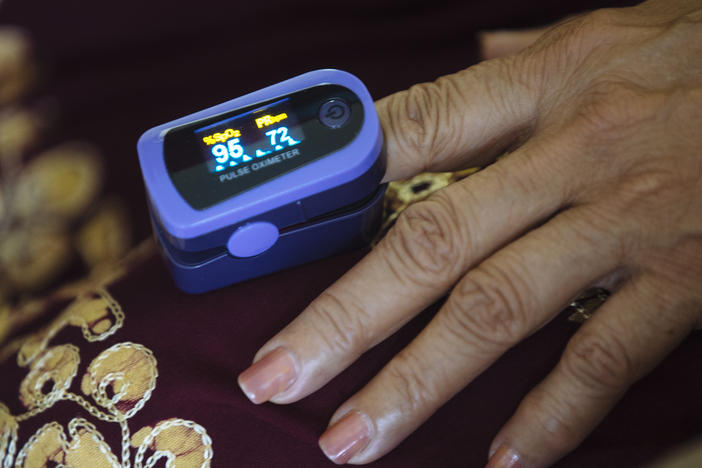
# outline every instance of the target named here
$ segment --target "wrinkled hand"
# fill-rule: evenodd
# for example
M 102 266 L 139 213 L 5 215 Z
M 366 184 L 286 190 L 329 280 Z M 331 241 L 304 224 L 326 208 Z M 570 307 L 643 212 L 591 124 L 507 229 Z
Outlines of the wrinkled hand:
M 493 441 L 490 466 L 542 466 L 550 464 L 578 445 L 633 383 L 648 372 L 702 321 L 702 1 L 658 0 L 632 8 L 601 10 L 571 19 L 547 31 L 534 45 L 517 55 L 487 61 L 456 74 L 390 96 L 376 104 L 387 139 L 388 180 L 408 177 L 422 171 L 444 171 L 488 163 L 507 149 L 512 152 L 480 172 L 409 208 L 380 244 L 257 353 L 254 365 L 240 376 L 239 383 L 253 402 L 293 403 L 321 387 L 360 356 L 450 290 L 448 300 L 430 324 L 369 383 L 337 410 L 319 444 L 335 463 L 367 463 L 387 453 L 504 352 L 546 324 L 579 292 L 594 284 L 607 284 L 615 294 L 571 339 L 557 366 L 524 400 Z

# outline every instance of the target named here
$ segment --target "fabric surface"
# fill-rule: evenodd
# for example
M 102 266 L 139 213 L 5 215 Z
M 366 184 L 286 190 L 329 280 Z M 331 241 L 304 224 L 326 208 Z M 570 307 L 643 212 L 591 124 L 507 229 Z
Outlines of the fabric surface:
M 236 386 L 235 375 L 246 368 L 258 347 L 365 253 L 353 252 L 200 296 L 187 295 L 176 289 L 149 241 L 133 255 L 132 266 L 117 279 L 84 287 L 78 297 L 56 295 L 43 304 L 53 319 L 46 327 L 32 334 L 0 366 L 0 402 L 0 423 L 12 424 L 6 413 L 18 416 L 17 449 L 38 459 L 54 457 L 74 466 L 112 466 L 110 461 L 120 460 L 123 446 L 135 467 L 138 454 L 145 460 L 159 449 L 183 458 L 181 467 L 200 466 L 212 454 L 213 466 L 331 466 L 315 444 L 333 410 L 372 377 L 392 355 L 401 349 L 429 320 L 437 307 L 426 311 L 389 339 L 376 347 L 320 391 L 292 405 L 252 405 Z M 518 400 L 554 366 L 565 343 L 577 327 L 563 315 L 506 354 L 390 454 L 375 463 L 379 466 L 483 466 L 491 438 L 516 407 Z M 560 467 L 598 466 L 605 467 L 639 466 L 694 435 L 699 429 L 701 378 L 692 371 L 702 348 L 699 332 L 688 339 L 651 374 L 638 383 L 581 447 L 556 465 Z M 100 433 L 106 443 L 103 452 L 84 443 L 71 452 L 71 423 L 77 439 Z M 123 417 L 128 436 L 124 439 L 119 421 L 110 421 L 110 415 Z M 27 447 L 25 442 L 44 427 L 41 440 Z M 169 422 L 177 425 L 166 432 L 156 430 Z M 59 433 L 68 439 L 62 453 Z M 24 416 L 36 408 L 46 408 L 36 415 Z M 100 394 L 100 382 L 108 384 Z
M 367 251 L 352 252 L 198 296 L 185 295 L 175 287 L 149 239 L 141 242 L 122 263 L 112 263 L 128 238 L 143 239 L 151 236 L 134 146 L 140 133 L 151 126 L 315 68 L 336 67 L 358 74 L 376 98 L 469 65 L 477 60 L 476 30 L 539 25 L 582 9 L 603 6 L 606 2 L 513 1 L 431 2 L 368 0 L 353 2 L 244 2 L 208 1 L 180 5 L 164 1 L 107 3 L 102 2 L 6 0 L 0 8 L 0 22 L 22 26 L 30 33 L 39 65 L 34 93 L 27 95 L 25 105 L 52 109 L 49 130 L 38 132 L 33 146 L 22 155 L 22 167 L 30 167 L 49 150 L 75 139 L 89 142 L 100 162 L 100 182 L 91 190 L 88 204 L 62 224 L 69 247 L 89 244 L 78 234 L 108 198 L 126 209 L 125 215 L 112 215 L 93 238 L 115 231 L 108 226 L 130 226 L 115 248 L 76 256 L 84 267 L 67 267 L 38 289 L 15 290 L 0 319 L 16 323 L 0 341 L 0 459 L 16 459 L 25 466 L 44 466 L 47 460 L 72 466 L 142 466 L 171 459 L 180 467 L 217 466 L 331 466 L 317 447 L 317 440 L 337 406 L 359 389 L 430 320 L 440 304 L 431 307 L 316 393 L 293 405 L 252 405 L 236 387 L 236 375 L 248 366 L 256 350 Z M 566 311 L 541 330 L 508 352 L 376 466 L 484 466 L 490 441 L 529 389 L 545 376 L 578 326 Z M 557 464 L 561 467 L 634 467 L 651 460 L 700 432 L 702 381 L 697 363 L 702 351 L 702 333 L 691 336 L 655 370 L 637 384 L 578 449 Z M 92 155 L 77 166 L 90 168 Z M 20 278 L 28 272 L 19 267 L 12 269 Z

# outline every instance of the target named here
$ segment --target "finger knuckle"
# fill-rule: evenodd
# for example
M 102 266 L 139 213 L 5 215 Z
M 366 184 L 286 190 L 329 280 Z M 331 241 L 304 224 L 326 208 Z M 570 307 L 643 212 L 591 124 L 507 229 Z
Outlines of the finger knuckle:
M 619 24 L 620 14 L 615 8 L 602 8 L 590 12 L 579 17 L 577 20 L 570 23 L 572 34 L 578 41 L 593 48 L 611 39 L 621 28 Z
M 615 192 L 616 196 L 609 208 L 619 220 L 614 226 L 618 226 L 618 234 L 622 241 L 622 259 L 628 262 L 643 258 L 654 258 L 653 252 L 655 247 L 668 248 L 672 239 L 681 240 L 680 224 L 685 215 L 686 206 L 679 201 L 686 199 L 691 187 L 698 182 L 690 178 L 690 172 L 680 170 L 681 166 L 672 167 L 667 164 L 660 164 L 655 162 L 645 162 L 621 176 Z
M 536 112 L 535 105 L 540 97 L 542 62 L 536 57 L 525 54 L 505 57 L 482 62 L 461 72 L 464 83 L 470 83 L 473 88 L 479 88 L 490 104 L 489 109 L 490 113 L 485 117 L 509 115 L 516 117 L 514 122 L 520 122 L 512 130 L 515 140 L 523 142 L 532 134 Z
M 371 338 L 368 324 L 368 318 L 364 308 L 347 298 L 342 299 L 332 292 L 327 290 L 320 295 L 310 306 L 310 311 L 313 317 L 309 322 L 310 326 L 314 328 L 318 337 L 325 341 L 326 349 L 335 354 L 346 355 L 355 355 L 364 349 Z
M 392 392 L 398 399 L 398 403 L 403 414 L 408 414 L 416 415 L 435 407 L 440 397 L 440 393 L 437 383 L 439 379 L 427 379 L 423 377 L 425 373 L 420 359 L 407 349 L 394 358 L 384 370 L 392 383 Z
M 610 26 L 616 24 L 619 16 L 616 9 L 610 8 L 601 8 L 592 11 L 580 17 L 581 25 L 584 29 L 594 29 L 602 33 L 602 29 Z
M 702 290 L 699 286 L 702 282 L 702 240 L 697 234 L 697 238 L 678 241 L 671 247 L 648 249 L 646 257 L 633 262 L 639 271 L 645 272 L 645 279 L 639 287 L 641 291 L 641 306 L 652 304 L 656 306 L 648 311 L 645 316 L 649 320 L 654 320 L 661 310 L 668 310 L 666 317 L 668 321 L 667 333 L 672 336 L 679 330 L 687 330 L 695 325 L 690 324 L 702 319 Z
M 549 30 L 542 36 L 541 47 L 547 51 L 548 61 L 551 65 L 558 63 L 568 66 L 572 66 L 581 63 L 598 50 L 607 47 L 618 33 L 616 9 L 600 9 L 588 13 L 568 18 Z
M 654 165 L 642 165 L 622 180 L 619 187 L 621 194 L 628 200 L 637 201 L 667 198 L 666 195 L 672 193 L 677 196 L 680 187 L 686 185 L 686 178 L 684 174 L 679 174 L 675 168 L 667 167 L 658 164 Z M 671 197 L 675 200 L 679 200 L 680 197 Z
M 454 112 L 457 102 L 461 101 L 462 91 L 457 82 L 460 78 L 456 75 L 449 75 L 440 78 L 433 82 L 417 84 L 395 96 L 394 108 L 390 115 L 393 134 L 400 138 L 399 142 L 404 154 L 420 158 L 422 168 L 433 167 L 446 152 L 448 146 L 455 142 L 457 136 L 455 133 L 460 126 L 461 112 Z
M 474 270 L 459 283 L 447 303 L 443 320 L 447 321 L 444 328 L 464 341 L 501 350 L 514 344 L 524 335 L 528 326 L 527 311 L 529 307 L 525 301 L 528 294 L 523 285 L 514 280 L 514 276 L 506 273 L 491 271 L 484 267 L 479 270 Z
M 679 144 L 687 146 L 699 145 L 702 144 L 702 133 L 698 131 L 702 126 L 702 87 L 686 89 L 677 91 L 675 98 L 671 99 L 670 105 L 672 117 L 670 123 L 676 134 Z
M 582 439 L 582 434 L 578 431 L 576 411 L 572 404 L 548 391 L 541 386 L 534 389 L 526 396 L 521 405 L 528 417 L 535 425 L 535 429 L 548 436 L 542 438 L 544 444 L 548 444 L 548 448 L 554 453 L 563 453 L 572 450 Z
M 582 330 L 571 339 L 562 358 L 562 364 L 565 371 L 579 383 L 580 388 L 587 392 L 593 393 L 592 397 L 616 395 L 623 391 L 633 379 L 634 371 L 633 363 L 626 348 L 616 334 L 602 331 L 596 332 Z
M 434 197 L 411 206 L 402 213 L 396 224 L 388 235 L 386 242 L 393 251 L 393 261 L 397 260 L 404 266 L 402 274 L 396 273 L 404 279 L 409 278 L 421 281 L 430 280 L 434 282 L 445 282 L 454 276 L 463 249 L 459 238 L 461 229 L 457 224 L 457 216 L 449 202 L 442 197 Z
M 699 46 L 702 41 L 702 32 L 699 27 L 702 22 L 702 10 L 696 9 L 678 17 L 667 25 L 667 32 L 672 35 L 682 40 L 691 47 Z
M 562 240 L 578 245 L 582 248 L 596 249 L 607 251 L 612 269 L 624 261 L 630 249 L 629 237 L 618 230 L 613 229 L 612 226 L 621 225 L 621 212 L 608 205 L 593 203 L 586 203 L 573 210 L 567 210 L 557 215 L 568 228 L 563 234 Z
M 621 140 L 629 131 L 645 122 L 657 118 L 660 108 L 663 104 L 665 98 L 660 93 L 648 92 L 626 80 L 615 76 L 602 76 L 593 81 L 583 93 L 583 100 L 577 111 L 575 122 L 583 142 L 591 142 L 596 139 L 607 144 Z

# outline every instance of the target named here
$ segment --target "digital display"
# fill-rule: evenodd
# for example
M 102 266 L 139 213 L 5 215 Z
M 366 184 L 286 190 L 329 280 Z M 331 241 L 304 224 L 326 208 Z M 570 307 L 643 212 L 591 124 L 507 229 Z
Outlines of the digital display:
M 228 119 L 195 130 L 205 162 L 210 173 L 217 173 L 237 168 L 235 172 L 242 175 L 250 172 L 252 165 L 254 170 L 265 166 L 265 159 L 280 153 L 291 154 L 287 151 L 304 141 L 304 133 L 296 115 L 290 108 L 288 98 Z
M 352 142 L 362 127 L 364 116 L 362 105 L 358 97 L 348 89 L 337 85 L 323 84 L 304 89 L 263 102 L 219 114 L 168 130 L 164 140 L 164 158 L 169 175 L 180 194 L 194 209 L 204 209 L 328 155 Z

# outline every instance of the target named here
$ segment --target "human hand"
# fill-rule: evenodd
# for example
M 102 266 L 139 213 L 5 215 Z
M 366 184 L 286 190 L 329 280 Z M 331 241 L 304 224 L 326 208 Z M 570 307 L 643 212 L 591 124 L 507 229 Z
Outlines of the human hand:
M 366 351 L 449 291 L 448 299 L 431 323 L 363 389 L 338 408 L 319 443 L 328 457 L 337 463 L 365 464 L 387 453 L 507 350 L 546 324 L 579 292 L 594 284 L 606 284 L 615 294 L 573 336 L 554 370 L 524 398 L 513 416 L 497 434 L 490 450 L 490 467 L 537 467 L 551 464 L 578 445 L 634 382 L 647 373 L 693 329 L 702 326 L 702 29 L 702 1 L 657 0 L 631 8 L 601 10 L 569 20 L 547 31 L 535 44 L 519 54 L 485 62 L 432 83 L 418 85 L 377 102 L 389 156 L 386 180 L 408 177 L 422 171 L 443 171 L 490 163 L 507 149 L 512 153 L 482 171 L 407 209 L 377 247 L 259 350 L 252 366 L 239 376 L 240 385 L 252 402 L 292 403 L 317 390 Z

